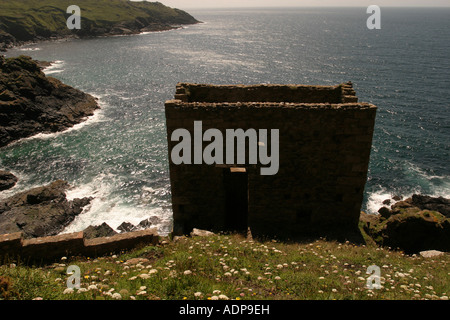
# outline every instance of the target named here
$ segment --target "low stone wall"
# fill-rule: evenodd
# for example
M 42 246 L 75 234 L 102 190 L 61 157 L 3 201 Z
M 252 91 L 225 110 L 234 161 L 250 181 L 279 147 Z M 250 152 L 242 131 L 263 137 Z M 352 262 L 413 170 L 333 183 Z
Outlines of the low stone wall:
M 0 257 L 19 257 L 22 261 L 33 260 L 49 260 L 66 256 L 76 256 L 78 255 L 91 257 L 98 256 L 135 248 L 141 245 L 157 244 L 160 240 L 156 229 L 147 229 L 144 230 L 119 234 L 109 237 L 86 239 L 83 231 L 80 232 L 40 238 L 24 239 L 21 232 L 10 234 L 6 234 L 0 235 Z

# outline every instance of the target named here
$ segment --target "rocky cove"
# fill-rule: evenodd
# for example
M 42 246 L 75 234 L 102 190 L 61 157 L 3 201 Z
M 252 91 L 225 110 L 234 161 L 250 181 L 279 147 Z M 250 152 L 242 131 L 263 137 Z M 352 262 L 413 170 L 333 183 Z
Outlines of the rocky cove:
M 64 84 L 56 79 L 45 75 L 42 69 L 52 63 L 36 61 L 27 56 L 20 56 L 16 58 L 5 58 L 0 55 L 0 148 L 18 140 L 42 133 L 61 132 L 85 120 L 99 108 L 96 98 Z M 33 238 L 57 235 L 78 216 L 93 198 L 89 197 L 70 200 L 66 199 L 66 191 L 70 186 L 66 181 L 58 180 L 47 185 L 20 192 L 8 198 L 2 200 L 0 207 L 0 234 L 6 234 L 22 232 L 25 238 Z M 104 224 L 97 226 L 92 226 L 86 229 L 86 238 L 102 237 L 117 234 L 112 228 Z M 150 217 L 135 226 L 125 221 L 118 229 L 123 232 L 135 231 L 145 229 L 158 222 L 158 217 Z M 14 187 L 19 179 L 12 173 L 0 169 L 0 191 L 7 190 Z
M 0 146 L 5 146 L 15 141 L 40 133 L 59 132 L 85 120 L 99 108 L 95 98 L 69 86 L 54 78 L 45 76 L 42 70 L 43 64 L 25 56 L 14 58 L 0 57 L 1 74 L 0 79 Z M 360 230 L 366 235 L 365 242 L 372 242 L 377 245 L 400 249 L 410 253 L 432 249 L 446 251 L 450 251 L 450 224 L 449 219 L 450 203 L 448 199 L 415 195 L 407 199 L 394 198 L 386 200 L 378 215 L 360 214 Z M 69 185 L 66 181 L 58 180 L 46 185 L 18 193 L 0 202 L 0 234 L 8 234 L 22 232 L 25 239 L 58 235 L 92 202 L 92 197 L 68 200 L 66 196 Z M 158 218 L 152 216 L 137 225 L 124 221 L 116 231 L 105 223 L 89 227 L 85 231 L 85 238 L 107 237 L 115 234 L 146 229 L 157 223 Z M 13 187 L 18 179 L 11 173 L 2 170 L 0 174 L 0 189 L 5 190 Z

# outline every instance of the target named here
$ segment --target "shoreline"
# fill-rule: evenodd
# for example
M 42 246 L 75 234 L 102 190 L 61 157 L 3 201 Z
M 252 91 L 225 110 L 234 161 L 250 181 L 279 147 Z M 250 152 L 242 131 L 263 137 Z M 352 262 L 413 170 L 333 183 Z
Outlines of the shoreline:
M 141 31 L 124 34 L 106 34 L 102 35 L 82 36 L 75 35 L 71 34 L 58 37 L 53 37 L 40 39 L 36 39 L 27 41 L 19 41 L 7 47 L 0 48 L 0 55 L 4 55 L 6 53 L 10 50 L 20 50 L 20 47 L 30 46 L 34 45 L 38 45 L 42 43 L 46 43 L 67 42 L 75 40 L 86 40 L 106 38 L 119 37 L 135 36 L 144 35 L 155 33 L 160 33 L 173 31 L 183 29 L 185 29 L 185 26 L 200 24 L 205 22 L 200 21 L 191 24 L 171 26 L 170 28 L 158 30 L 146 31 Z

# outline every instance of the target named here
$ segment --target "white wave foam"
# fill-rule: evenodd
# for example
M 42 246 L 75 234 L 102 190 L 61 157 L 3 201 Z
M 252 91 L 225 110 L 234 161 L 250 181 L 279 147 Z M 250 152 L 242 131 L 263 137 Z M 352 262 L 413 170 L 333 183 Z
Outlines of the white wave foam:
M 107 121 L 104 116 L 101 109 L 97 109 L 92 116 L 87 117 L 84 121 L 77 124 L 63 131 L 56 132 L 50 133 L 39 133 L 30 137 L 23 138 L 19 140 L 12 142 L 9 146 L 22 142 L 37 139 L 45 140 L 54 138 L 60 135 L 69 133 L 74 131 L 79 130 L 84 127 L 92 124 L 100 122 Z
M 24 48 L 19 48 L 16 50 L 23 51 L 38 51 L 42 49 L 38 47 L 31 48 L 27 47 L 26 47 L 22 47 Z
M 186 27 L 184 26 L 178 26 L 180 27 L 175 27 L 172 29 L 165 30 L 153 31 L 146 31 L 138 33 L 137 35 L 144 35 L 155 34 L 168 32 L 177 30 L 186 29 Z
M 111 174 L 100 174 L 90 183 L 73 188 L 66 193 L 67 200 L 72 200 L 76 198 L 92 197 L 94 198 L 89 205 L 84 208 L 82 213 L 76 217 L 72 223 L 64 229 L 62 233 L 69 233 L 81 231 L 92 225 L 93 226 L 99 225 L 105 223 L 115 230 L 124 222 L 128 222 L 134 225 L 138 225 L 142 221 L 156 215 L 160 219 L 160 223 L 155 225 L 160 235 L 164 236 L 171 232 L 172 226 L 172 212 L 169 208 L 156 207 L 152 207 L 148 204 L 140 205 L 127 203 L 119 197 L 111 197 L 115 185 L 119 183 L 118 178 Z
M 389 199 L 396 195 L 405 199 L 410 197 L 414 194 L 418 194 L 427 195 L 433 197 L 439 197 L 450 198 L 450 176 L 446 175 L 441 176 L 427 173 L 416 165 L 408 162 L 405 167 L 407 174 L 412 180 L 416 182 L 416 186 L 410 186 L 407 192 L 403 191 L 395 190 L 390 191 L 380 186 L 379 190 L 371 193 L 368 198 L 366 206 L 367 213 L 376 214 L 380 208 L 384 206 L 382 201 Z
M 450 175 L 444 175 L 440 176 L 426 173 L 425 171 L 416 165 L 412 164 L 413 163 L 408 163 L 407 170 L 415 175 L 419 179 L 421 183 L 424 183 L 428 185 L 430 190 L 428 195 L 435 197 L 439 197 L 441 196 L 445 198 L 450 198 Z
M 58 73 L 63 72 L 64 70 L 63 65 L 64 67 L 65 62 L 60 60 L 57 60 L 53 62 L 49 66 L 43 69 L 43 71 L 46 75 Z
M 383 203 L 384 200 L 392 198 L 392 194 L 385 189 L 381 189 L 377 191 L 370 194 L 367 203 L 367 213 L 370 214 L 377 214 L 379 209 L 384 206 Z

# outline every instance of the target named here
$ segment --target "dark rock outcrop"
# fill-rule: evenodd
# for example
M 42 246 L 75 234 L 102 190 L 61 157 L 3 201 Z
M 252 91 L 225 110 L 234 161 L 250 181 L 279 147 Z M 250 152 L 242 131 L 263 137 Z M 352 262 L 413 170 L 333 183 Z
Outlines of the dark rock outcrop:
M 72 201 L 67 200 L 65 192 L 69 185 L 66 181 L 58 180 L 51 184 L 26 191 L 18 193 L 0 202 L 0 234 L 23 232 L 25 238 L 41 237 L 57 235 L 78 215 L 82 212 L 84 206 L 89 204 L 92 198 L 75 199 Z
M 426 196 L 415 195 L 410 198 L 394 203 L 390 208 L 384 207 L 379 210 L 380 215 L 370 215 L 362 213 L 360 219 L 364 230 L 377 244 L 403 250 L 407 253 L 417 253 L 421 251 L 430 250 L 450 251 L 450 218 L 446 215 L 448 208 L 448 199 L 442 198 L 434 198 Z
M 88 239 L 90 239 L 102 237 L 109 237 L 114 235 L 118 233 L 112 229 L 108 224 L 104 223 L 103 224 L 96 226 L 90 226 L 84 230 L 84 237 Z
M 9 48 L 13 46 L 16 42 L 16 41 L 15 37 L 10 34 L 0 30 L 0 53 L 1 51 L 5 51 Z
M 444 215 L 448 218 L 450 218 L 450 199 L 446 199 L 442 197 L 437 198 L 428 196 L 414 194 L 411 198 L 412 205 L 424 210 L 438 211 Z
M 0 191 L 6 190 L 12 188 L 17 183 L 18 179 L 18 178 L 11 173 L 3 170 L 0 170 Z
M 156 216 L 152 216 L 139 222 L 138 226 L 137 224 L 136 226 L 128 222 L 123 222 L 117 229 L 122 233 L 130 232 L 132 231 L 143 230 L 148 229 L 161 222 L 160 218 Z
M 0 55 L 0 148 L 16 140 L 34 135 L 38 133 L 47 133 L 61 131 L 83 121 L 95 111 L 99 107 L 95 98 L 76 89 L 66 85 L 54 78 L 45 76 L 37 62 L 26 56 L 22 56 L 15 58 L 5 58 Z
M 157 216 L 154 216 L 150 217 L 141 221 L 137 226 L 137 228 L 138 230 L 147 229 L 156 224 L 160 223 L 160 218 L 157 217 Z
M 122 233 L 131 232 L 137 230 L 136 228 L 137 227 L 132 224 L 128 222 L 123 222 L 117 229 Z

